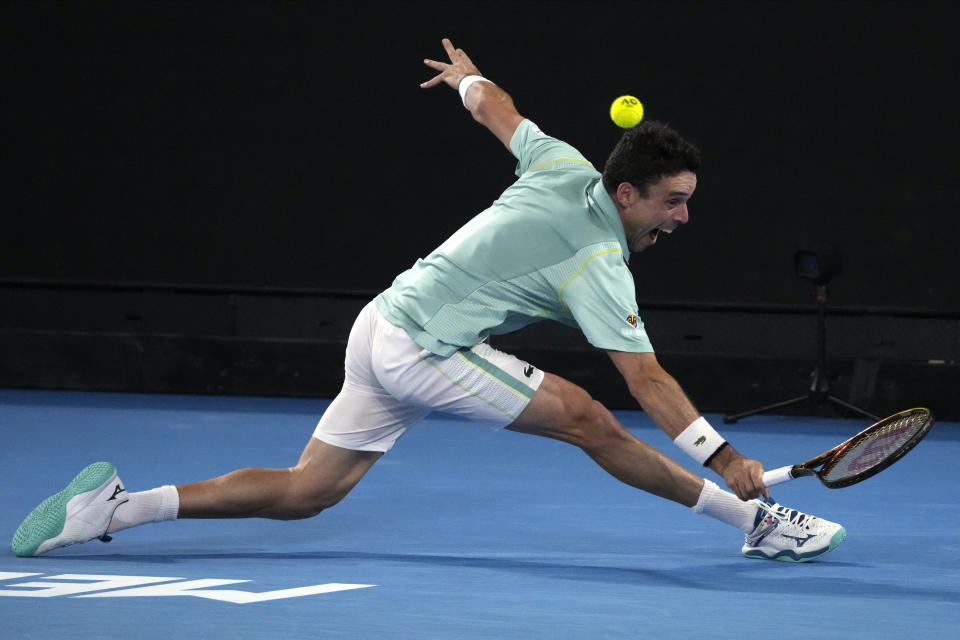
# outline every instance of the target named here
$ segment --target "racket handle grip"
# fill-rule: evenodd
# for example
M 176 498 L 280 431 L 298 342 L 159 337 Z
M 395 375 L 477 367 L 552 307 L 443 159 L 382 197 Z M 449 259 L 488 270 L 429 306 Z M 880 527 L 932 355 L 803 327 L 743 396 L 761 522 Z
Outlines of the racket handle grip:
M 794 477 L 791 472 L 793 467 L 791 466 L 786 466 L 775 469 L 764 472 L 762 478 L 764 485 L 768 487 L 779 484 L 794 479 Z

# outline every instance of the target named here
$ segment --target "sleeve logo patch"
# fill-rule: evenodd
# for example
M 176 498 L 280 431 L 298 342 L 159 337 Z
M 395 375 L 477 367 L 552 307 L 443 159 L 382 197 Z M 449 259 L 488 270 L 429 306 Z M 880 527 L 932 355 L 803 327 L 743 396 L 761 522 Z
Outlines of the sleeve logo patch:
M 638 328 L 638 317 L 634 314 L 629 314 L 626 318 L 627 323 L 634 328 Z

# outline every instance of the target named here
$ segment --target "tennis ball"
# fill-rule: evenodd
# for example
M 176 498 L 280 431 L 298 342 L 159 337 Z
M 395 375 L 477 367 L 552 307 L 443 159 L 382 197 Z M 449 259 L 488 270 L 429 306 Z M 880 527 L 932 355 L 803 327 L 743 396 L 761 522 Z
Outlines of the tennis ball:
M 635 97 L 628 95 L 624 95 L 615 99 L 610 108 L 610 116 L 614 123 L 621 128 L 628 129 L 633 127 L 640 123 L 643 117 L 644 111 L 642 103 Z

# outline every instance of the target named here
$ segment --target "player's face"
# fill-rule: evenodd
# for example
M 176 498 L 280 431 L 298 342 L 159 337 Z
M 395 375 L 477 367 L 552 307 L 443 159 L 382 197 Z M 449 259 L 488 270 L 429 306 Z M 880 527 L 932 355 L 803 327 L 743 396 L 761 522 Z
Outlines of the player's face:
M 655 244 L 660 233 L 670 233 L 680 225 L 689 221 L 689 213 L 687 204 L 697 185 L 697 176 L 690 172 L 683 172 L 674 176 L 665 177 L 650 187 L 646 197 L 641 197 L 634 188 L 630 198 L 620 201 L 623 205 L 620 210 L 621 216 L 626 232 L 628 246 L 631 252 L 639 252 Z

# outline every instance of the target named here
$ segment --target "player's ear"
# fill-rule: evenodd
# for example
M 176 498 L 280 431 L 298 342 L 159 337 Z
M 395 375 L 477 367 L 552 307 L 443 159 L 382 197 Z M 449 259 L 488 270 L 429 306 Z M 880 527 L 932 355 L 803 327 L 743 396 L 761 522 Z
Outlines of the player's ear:
M 631 205 L 639 197 L 639 193 L 635 186 L 628 182 L 621 182 L 617 187 L 615 194 L 617 202 L 622 206 L 627 207 Z

